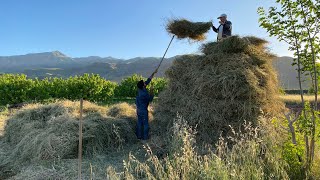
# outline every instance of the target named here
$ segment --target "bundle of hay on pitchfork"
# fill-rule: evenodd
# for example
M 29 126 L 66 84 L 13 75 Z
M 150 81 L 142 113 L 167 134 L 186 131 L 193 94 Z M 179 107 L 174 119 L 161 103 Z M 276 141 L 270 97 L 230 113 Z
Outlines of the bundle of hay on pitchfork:
M 174 19 L 169 21 L 166 28 L 166 30 L 170 33 L 176 35 L 176 37 L 180 39 L 187 38 L 192 39 L 190 40 L 200 41 L 204 40 L 206 38 L 205 34 L 209 31 L 212 26 L 212 22 L 192 22 L 188 20 L 184 19 Z

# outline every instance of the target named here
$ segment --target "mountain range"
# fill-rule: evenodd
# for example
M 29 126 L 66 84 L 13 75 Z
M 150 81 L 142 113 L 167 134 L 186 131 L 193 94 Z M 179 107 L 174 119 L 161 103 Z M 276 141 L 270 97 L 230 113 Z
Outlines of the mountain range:
M 149 76 L 159 63 L 162 58 L 154 57 L 138 57 L 126 60 L 110 57 L 104 57 L 94 56 L 75 58 L 70 57 L 58 51 L 51 52 L 37 53 L 14 56 L 0 56 L 0 73 L 22 73 L 31 78 L 35 78 L 36 77 L 40 79 L 47 77 L 61 77 L 65 78 L 70 76 L 81 75 L 84 73 L 95 73 L 109 80 L 120 82 L 123 78 L 131 75 L 135 73 L 143 75 L 145 77 Z M 284 89 L 298 89 L 297 72 L 293 66 L 291 66 L 293 58 L 289 57 L 277 57 L 273 63 L 274 67 L 278 73 L 278 76 L 280 84 Z M 171 66 L 172 62 L 177 56 L 164 59 L 164 60 L 157 74 L 158 77 L 163 77 L 166 69 Z M 303 84 L 304 89 L 309 89 L 309 84 L 307 79 Z

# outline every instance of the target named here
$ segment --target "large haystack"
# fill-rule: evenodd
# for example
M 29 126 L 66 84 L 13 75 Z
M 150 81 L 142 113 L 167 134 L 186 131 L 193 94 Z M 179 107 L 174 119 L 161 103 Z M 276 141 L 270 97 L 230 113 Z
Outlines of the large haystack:
M 48 105 L 30 105 L 24 108 L 8 119 L 3 138 L 3 142 L 13 149 L 5 155 L 8 157 L 0 163 L 0 167 L 13 167 L 22 163 L 33 162 L 37 162 L 41 160 L 72 158 L 76 158 L 78 153 L 79 111 L 78 106 L 79 102 L 64 101 Z M 96 153 L 106 152 L 111 149 L 117 149 L 137 141 L 133 130 L 132 123 L 128 120 L 119 118 L 115 118 L 106 116 L 107 109 L 85 101 L 84 106 L 83 133 L 83 152 L 85 157 L 91 156 Z
M 229 124 L 237 129 L 245 120 L 256 123 L 259 115 L 273 116 L 279 113 L 284 106 L 278 98 L 278 90 L 276 74 L 272 67 L 272 60 L 274 56 L 269 54 L 265 46 L 267 42 L 261 39 L 253 37 L 246 37 L 242 38 L 234 36 L 221 41 L 205 44 L 202 48 L 203 55 L 187 55 L 177 58 L 174 62 L 171 68 L 167 70 L 166 74 L 169 80 L 168 88 L 160 94 L 158 102 L 155 111 L 155 126 L 162 127 L 170 129 L 177 114 L 177 113 L 183 116 L 191 126 L 196 126 L 198 133 L 198 141 L 215 142 L 221 133 L 227 134 L 230 129 Z M 162 133 L 165 129 L 158 128 Z

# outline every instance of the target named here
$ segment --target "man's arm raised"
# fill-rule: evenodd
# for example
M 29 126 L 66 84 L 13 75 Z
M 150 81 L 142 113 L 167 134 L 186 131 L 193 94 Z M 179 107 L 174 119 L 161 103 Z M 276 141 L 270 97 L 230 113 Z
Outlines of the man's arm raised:
M 158 69 L 156 69 L 147 80 L 145 83 L 147 86 L 149 84 L 156 73 L 157 73 Z
M 213 24 L 212 22 L 212 28 L 214 32 L 218 33 L 218 30 Z

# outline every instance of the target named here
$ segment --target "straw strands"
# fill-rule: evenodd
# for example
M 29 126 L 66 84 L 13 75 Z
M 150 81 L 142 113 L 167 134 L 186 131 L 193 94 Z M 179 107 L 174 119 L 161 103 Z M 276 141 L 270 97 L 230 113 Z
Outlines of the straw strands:
M 210 22 L 192 22 L 188 20 L 184 19 L 172 19 L 174 20 L 169 20 L 169 21 L 166 28 L 169 33 L 176 35 L 179 39 L 188 38 L 192 40 L 199 41 L 201 41 L 205 39 L 206 38 L 205 33 L 207 33 L 210 29 L 212 27 L 212 23 Z
M 77 106 L 78 102 L 65 101 L 52 104 L 46 105 L 35 104 L 27 106 L 8 119 L 3 138 L 3 142 L 10 147 L 12 147 L 11 151 L 6 153 L 7 158 L 1 160 L 0 167 L 14 167 L 18 166 L 22 163 L 37 162 L 43 160 L 48 160 L 76 158 L 78 153 L 78 137 L 79 125 L 78 121 L 79 115 L 79 110 Z M 122 147 L 126 144 L 131 144 L 137 142 L 135 134 L 133 130 L 134 128 L 133 123 L 125 119 L 109 117 L 101 112 L 107 113 L 107 109 L 85 101 L 83 124 L 83 153 L 85 157 L 90 157 L 97 153 L 106 152 L 111 149 L 118 149 Z

